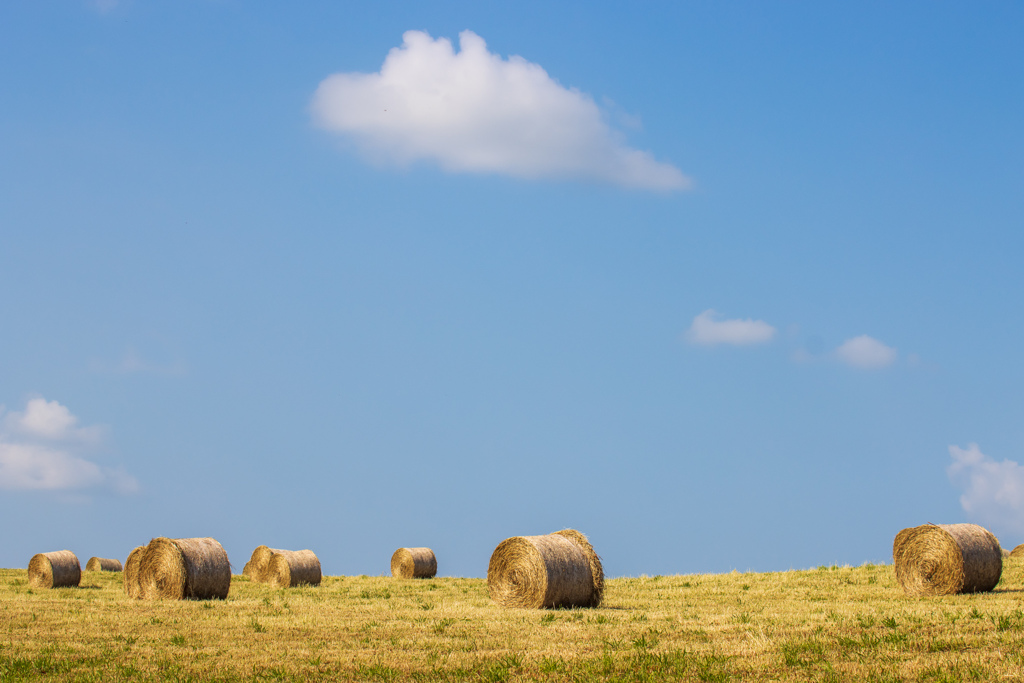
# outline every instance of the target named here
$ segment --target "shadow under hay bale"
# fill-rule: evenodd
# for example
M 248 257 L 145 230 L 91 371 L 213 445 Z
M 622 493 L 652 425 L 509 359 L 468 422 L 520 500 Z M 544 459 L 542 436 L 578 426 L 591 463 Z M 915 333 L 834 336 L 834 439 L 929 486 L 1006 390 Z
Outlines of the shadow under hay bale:
M 37 554 L 32 557 L 28 566 L 28 582 L 30 587 L 46 589 L 79 586 L 81 577 L 81 568 L 78 558 L 72 551 L 63 550 Z
M 125 593 L 129 598 L 136 599 L 140 599 L 142 595 L 139 573 L 141 560 L 147 546 L 138 546 L 130 553 L 125 562 L 123 573 L 123 585 Z
M 574 530 L 567 529 L 544 536 L 525 536 L 508 538 L 497 546 L 490 559 L 487 577 L 488 589 L 491 597 L 497 604 L 507 607 L 546 608 L 567 607 L 597 607 L 603 596 L 604 579 L 601 561 L 584 534 Z
M 122 571 L 122 564 L 118 559 L 107 558 L 91 557 L 86 564 L 86 571 L 115 571 L 119 572 Z
M 393 554 L 391 560 L 391 577 L 404 579 L 419 578 L 433 578 L 437 572 L 437 564 L 436 557 L 432 549 L 425 547 L 418 547 L 414 548 L 399 548 Z
M 264 581 L 273 587 L 284 588 L 295 587 L 301 585 L 319 586 L 322 579 L 321 566 L 319 560 L 313 551 L 307 549 L 298 551 L 280 550 L 274 550 L 264 575 Z
M 243 575 L 249 576 L 251 580 L 258 582 L 266 582 L 269 565 L 273 554 L 287 551 L 270 548 L 265 545 L 261 545 L 254 549 L 250 559 L 245 565 L 243 569 Z
M 212 538 L 172 539 L 161 537 L 152 540 L 144 551 L 140 564 L 139 577 L 143 599 L 225 599 L 230 589 L 231 569 L 227 554 L 219 542 Z
M 999 581 L 1002 570 L 1002 553 L 997 539 L 984 528 L 973 524 L 933 525 L 928 524 L 901 530 L 894 539 L 893 554 L 897 582 L 908 596 L 930 596 L 991 591 Z

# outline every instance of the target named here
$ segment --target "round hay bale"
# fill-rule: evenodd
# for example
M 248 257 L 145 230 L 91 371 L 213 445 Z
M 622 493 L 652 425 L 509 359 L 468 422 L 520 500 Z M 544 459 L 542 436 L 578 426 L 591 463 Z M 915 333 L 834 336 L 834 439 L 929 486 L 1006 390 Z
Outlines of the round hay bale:
M 1003 548 L 1001 548 L 1001 555 L 1004 561 L 1005 560 L 1012 556 L 1011 555 L 1011 551 L 1007 549 Z
M 1024 544 L 1020 544 L 1011 551 L 1010 556 L 1015 559 L 1020 558 L 1024 558 Z
M 1002 553 L 997 539 L 984 528 L 973 524 L 933 525 L 928 524 L 901 530 L 894 540 L 893 553 L 897 582 L 909 596 L 946 595 L 991 591 L 999 581 L 1002 569 Z
M 88 560 L 86 567 L 86 571 L 122 571 L 122 565 L 120 561 L 116 559 L 93 557 Z
M 243 573 L 249 576 L 253 581 L 262 582 L 266 582 L 267 579 L 266 574 L 273 554 L 287 551 L 271 548 L 265 545 L 261 545 L 254 549 L 250 559 L 243 569 Z
M 307 549 L 298 551 L 278 550 L 274 552 L 264 574 L 266 583 L 279 588 L 286 588 L 304 585 L 319 586 L 322 578 L 320 561 L 313 551 Z
M 123 585 L 125 593 L 129 598 L 136 599 L 140 599 L 142 595 L 139 573 L 142 558 L 147 546 L 138 546 L 130 553 L 125 562 L 123 573 Z
M 414 548 L 399 548 L 393 554 L 391 560 L 391 573 L 394 578 L 406 579 L 415 578 L 433 578 L 437 572 L 437 564 L 436 557 L 432 549 L 425 547 L 418 547 Z
M 64 550 L 37 554 L 32 557 L 28 566 L 28 582 L 30 587 L 47 589 L 54 588 L 79 586 L 81 576 L 81 568 L 78 558 L 72 551 Z
M 231 578 L 231 569 L 227 554 L 219 542 L 212 538 L 172 539 L 161 537 L 152 540 L 146 548 L 142 557 L 139 575 L 142 597 L 148 599 L 168 598 L 173 599 L 224 599 L 228 595 Z
M 571 529 L 549 535 L 512 537 L 500 543 L 491 556 L 487 575 L 488 589 L 492 600 L 504 607 L 548 608 L 559 607 L 596 607 L 600 602 L 603 590 L 603 571 L 598 557 L 584 535 Z M 597 568 L 596 577 L 592 565 Z

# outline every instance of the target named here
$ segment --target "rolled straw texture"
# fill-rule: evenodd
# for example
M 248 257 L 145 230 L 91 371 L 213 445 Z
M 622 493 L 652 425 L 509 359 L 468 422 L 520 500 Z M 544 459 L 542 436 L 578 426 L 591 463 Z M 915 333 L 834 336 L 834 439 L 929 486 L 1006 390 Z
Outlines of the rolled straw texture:
M 265 545 L 261 545 L 254 549 L 250 559 L 243 569 L 243 574 L 247 574 L 253 581 L 262 582 L 266 582 L 268 576 L 266 576 L 270 561 L 274 553 L 287 552 L 282 550 L 270 548 Z
M 604 581 L 603 567 L 600 558 L 594 550 L 586 535 L 574 529 L 565 529 L 554 533 L 567 537 L 581 547 L 588 559 L 590 565 L 593 584 L 592 603 L 586 606 L 597 607 L 603 599 Z
M 393 554 L 391 560 L 391 573 L 394 578 L 408 579 L 413 578 L 433 578 L 437 572 L 437 564 L 436 557 L 432 549 L 425 547 L 417 547 L 413 548 L 399 548 Z
M 1020 558 L 1024 558 L 1024 544 L 1020 544 L 1011 551 L 1010 556 L 1015 559 Z
M 143 554 L 146 550 L 146 546 L 138 546 L 130 553 L 125 562 L 123 573 L 123 584 L 124 590 L 127 596 L 133 599 L 140 599 L 142 595 L 139 572 Z
M 601 592 L 597 587 L 591 562 L 595 562 L 600 574 L 600 586 L 603 591 L 603 572 L 600 568 L 600 562 L 589 543 L 584 548 L 578 540 L 586 537 L 570 529 L 543 536 L 525 536 L 508 538 L 500 543 L 492 554 L 488 569 L 488 588 L 491 598 L 501 606 L 534 608 L 571 607 L 592 607 L 600 604 Z
M 140 564 L 140 580 L 142 597 L 146 599 L 168 598 L 173 599 L 225 599 L 230 589 L 231 569 L 227 554 L 219 542 L 212 538 L 173 539 L 161 537 L 152 540 L 146 548 Z
M 988 591 L 992 590 L 1000 579 L 1002 568 L 1002 553 L 997 539 L 984 528 L 973 524 L 933 525 L 928 524 L 901 530 L 894 539 L 893 553 L 897 582 L 908 595 L 919 596 L 947 595 Z
M 28 566 L 28 582 L 30 587 L 48 589 L 53 588 L 78 586 L 81 578 L 81 568 L 78 558 L 72 551 L 64 550 L 37 554 L 32 557 Z
M 86 567 L 86 571 L 122 571 L 122 565 L 120 561 L 116 559 L 93 557 L 88 560 Z
M 320 561 L 313 551 L 307 549 L 297 551 L 277 550 L 272 555 L 265 573 L 265 582 L 275 587 L 284 588 L 306 585 L 319 586 L 322 578 Z
M 1011 557 L 1011 551 L 1007 549 L 1003 548 L 1001 548 L 1001 555 L 1003 559 L 1004 560 L 1005 560 Z

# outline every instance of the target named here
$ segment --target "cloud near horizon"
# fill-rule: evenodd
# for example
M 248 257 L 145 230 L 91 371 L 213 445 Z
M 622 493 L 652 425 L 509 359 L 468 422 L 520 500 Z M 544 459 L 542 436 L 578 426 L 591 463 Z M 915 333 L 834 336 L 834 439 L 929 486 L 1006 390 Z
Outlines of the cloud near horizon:
M 732 319 L 720 320 L 721 315 L 712 309 L 708 309 L 698 315 L 694 318 L 690 327 L 685 334 L 685 338 L 692 344 L 707 346 L 713 346 L 723 344 L 739 345 L 737 346 L 765 343 L 771 340 L 776 333 L 777 329 L 762 320 L 744 319 Z
M 840 361 L 851 366 L 864 369 L 876 369 L 888 366 L 895 362 L 897 355 L 897 350 L 867 335 L 862 335 L 847 340 L 835 350 L 835 355 Z
M 104 467 L 83 457 L 83 453 L 100 445 L 106 430 L 101 426 L 78 427 L 78 418 L 57 401 L 47 401 L 42 398 L 28 400 L 25 411 L 7 413 L 0 422 L 0 490 L 77 491 L 88 489 L 106 489 L 122 494 L 136 493 L 139 487 L 137 480 L 122 469 Z
M 1015 461 L 1005 460 L 998 462 L 981 452 L 977 444 L 971 442 L 966 450 L 954 445 L 949 445 L 949 453 L 953 460 L 946 470 L 950 480 L 963 491 L 959 502 L 969 518 L 997 533 L 1010 533 L 1019 537 L 1024 534 L 1024 467 Z
M 691 182 L 675 166 L 655 160 L 651 153 L 628 147 L 621 132 L 610 127 L 601 109 L 588 94 L 560 85 L 540 66 L 516 55 L 505 59 L 489 51 L 483 39 L 468 29 L 459 34 L 460 51 L 456 53 L 447 37 L 435 39 L 421 31 L 405 31 L 402 46 L 390 50 L 378 73 L 336 73 L 321 81 L 310 105 L 315 122 L 325 129 L 346 135 L 370 158 L 402 165 L 429 159 L 448 172 L 494 173 L 529 179 L 548 178 L 590 179 L 632 188 L 667 191 L 687 189 Z

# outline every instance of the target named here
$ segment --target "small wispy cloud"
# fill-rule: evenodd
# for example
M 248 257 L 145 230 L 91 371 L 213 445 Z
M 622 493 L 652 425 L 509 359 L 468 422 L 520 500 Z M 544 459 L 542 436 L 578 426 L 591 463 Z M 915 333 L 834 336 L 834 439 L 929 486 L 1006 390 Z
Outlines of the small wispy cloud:
M 163 362 L 155 362 L 144 357 L 133 347 L 129 347 L 118 361 L 112 362 L 97 360 L 91 361 L 89 366 L 92 371 L 101 373 L 124 374 L 145 374 L 173 376 L 186 374 L 187 366 L 184 361 L 178 360 Z
M 725 344 L 741 346 L 765 343 L 772 340 L 777 332 L 776 328 L 762 320 L 744 319 L 721 319 L 721 315 L 712 309 L 708 309 L 696 316 L 684 336 L 686 340 L 695 345 L 710 346 Z
M 104 467 L 83 456 L 101 444 L 107 431 L 101 426 L 79 426 L 77 417 L 66 407 L 56 401 L 35 398 L 28 401 L 24 410 L 6 413 L 0 408 L 0 490 L 77 491 L 89 489 L 107 489 L 122 494 L 135 493 L 139 488 L 137 480 L 122 469 Z
M 977 444 L 971 442 L 966 449 L 953 445 L 948 446 L 953 462 L 947 467 L 947 473 L 953 484 L 964 491 L 959 501 L 970 519 L 993 530 L 997 536 L 1003 533 L 1019 537 L 1024 534 L 1024 467 L 1012 460 L 997 461 L 981 452 Z
M 92 9 L 101 14 L 107 14 L 116 8 L 119 4 L 119 0 L 90 0 L 88 4 Z
M 449 172 L 494 173 L 529 179 L 548 178 L 592 179 L 632 188 L 669 191 L 687 189 L 691 182 L 675 166 L 655 160 L 651 153 L 628 147 L 621 132 L 610 127 L 606 114 L 587 93 L 560 85 L 540 66 L 516 55 L 506 59 L 489 51 L 483 39 L 469 30 L 459 35 L 460 50 L 456 53 L 448 38 L 435 39 L 420 30 L 405 32 L 402 46 L 391 49 L 378 73 L 336 73 L 321 82 L 310 104 L 315 123 L 324 128 L 344 135 L 372 159 L 404 165 L 421 160 L 430 160 Z
M 897 357 L 897 350 L 867 335 L 861 335 L 847 340 L 835 350 L 836 357 L 842 362 L 853 367 L 865 369 L 879 369 L 893 364 Z

